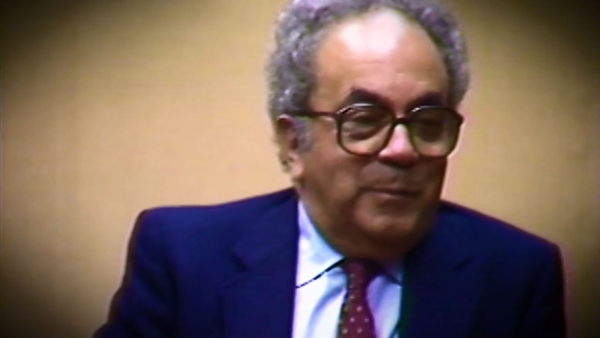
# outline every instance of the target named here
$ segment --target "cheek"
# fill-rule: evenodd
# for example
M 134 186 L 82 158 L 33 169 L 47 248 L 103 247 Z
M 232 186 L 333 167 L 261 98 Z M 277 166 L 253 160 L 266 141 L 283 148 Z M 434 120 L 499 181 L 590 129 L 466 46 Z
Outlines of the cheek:
M 362 165 L 358 159 L 342 150 L 337 144 L 334 136 L 327 138 L 315 139 L 311 149 L 303 156 L 304 180 L 308 188 L 320 191 L 323 196 L 328 196 L 330 202 L 339 203 L 343 203 L 348 202 L 355 198 L 360 184 L 361 166 Z
M 314 173 L 319 182 L 318 183 L 322 188 L 326 189 L 325 194 L 341 202 L 340 200 L 349 200 L 353 199 L 357 192 L 360 180 L 360 169 L 355 162 L 346 158 L 349 155 L 341 154 L 328 154 L 313 159 L 311 167 L 307 169 Z
M 447 164 L 447 159 L 437 159 L 430 162 L 426 163 L 423 169 L 424 175 L 424 179 L 426 183 L 426 196 L 428 200 L 433 200 L 437 201 L 440 197 L 444 182 Z

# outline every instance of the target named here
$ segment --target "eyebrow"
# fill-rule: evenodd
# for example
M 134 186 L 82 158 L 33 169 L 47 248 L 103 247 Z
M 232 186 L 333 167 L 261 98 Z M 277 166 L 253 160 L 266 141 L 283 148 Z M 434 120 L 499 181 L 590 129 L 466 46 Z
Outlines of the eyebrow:
M 445 104 L 444 95 L 438 92 L 434 92 L 430 91 L 409 102 L 407 106 L 407 110 L 411 110 L 423 106 L 440 106 Z
M 349 105 L 359 103 L 366 103 L 385 108 L 391 109 L 394 106 L 391 100 L 379 94 L 369 90 L 362 88 L 356 88 L 354 87 L 343 101 L 340 108 Z
M 349 94 L 343 101 L 339 109 L 343 108 L 345 106 L 358 103 L 365 103 L 388 109 L 393 109 L 393 102 L 388 98 L 372 91 L 362 88 L 352 88 Z M 438 92 L 429 91 L 412 100 L 407 105 L 406 112 L 421 106 L 436 105 L 443 105 L 445 100 L 443 95 Z

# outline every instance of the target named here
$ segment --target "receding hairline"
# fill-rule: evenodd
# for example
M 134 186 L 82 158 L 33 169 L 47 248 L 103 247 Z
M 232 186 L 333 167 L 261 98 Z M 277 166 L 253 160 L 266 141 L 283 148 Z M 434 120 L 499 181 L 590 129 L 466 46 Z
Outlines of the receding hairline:
M 341 27 L 345 25 L 350 24 L 354 21 L 359 21 L 375 15 L 390 13 L 400 20 L 402 24 L 408 24 L 411 28 L 415 28 L 424 34 L 433 45 L 444 66 L 445 72 L 449 71 L 448 66 L 444 61 L 443 49 L 444 47 L 442 43 L 431 33 L 422 24 L 409 14 L 399 9 L 388 6 L 378 4 L 363 12 L 354 13 L 350 14 L 346 17 L 342 18 L 338 21 L 333 22 L 323 28 L 321 32 L 317 33 L 320 35 L 316 46 L 312 56 L 313 62 L 315 61 L 319 51 L 322 47 L 324 42 Z
M 332 34 L 336 29 L 345 24 L 379 14 L 387 13 L 391 13 L 405 23 L 415 28 L 417 28 L 424 33 L 434 45 L 439 55 L 443 58 L 443 54 L 442 51 L 444 47 L 441 41 L 422 24 L 410 14 L 398 8 L 383 4 L 374 4 L 373 6 L 365 11 L 359 12 L 351 13 L 337 21 L 334 21 L 323 27 L 321 31 L 317 33 L 319 36 L 318 43 L 315 49 L 315 51 L 319 49 L 330 34 Z M 316 53 L 311 56 L 314 58 Z M 449 68 L 445 65 L 446 70 Z
M 444 62 L 444 69 L 449 78 L 449 104 L 456 106 L 463 98 L 469 87 L 470 73 L 468 63 L 467 47 L 461 29 L 449 9 L 436 0 L 358 0 L 354 1 L 334 0 L 314 2 L 298 0 L 289 3 L 280 13 L 275 27 L 274 42 L 267 61 L 266 68 L 269 90 L 268 102 L 269 114 L 272 120 L 284 112 L 305 109 L 308 101 L 308 93 L 314 89 L 314 70 L 313 64 L 316 53 L 324 39 L 323 35 L 329 33 L 333 27 L 348 20 L 367 15 L 382 9 L 389 10 L 408 22 L 415 23 L 424 33 Z
M 322 53 L 337 49 L 346 50 L 352 55 L 357 51 L 357 55 L 374 50 L 376 54 L 370 54 L 369 58 L 374 57 L 377 61 L 381 56 L 385 59 L 392 53 L 404 50 L 404 38 L 408 35 L 417 34 L 417 38 L 422 42 L 426 49 L 430 51 L 439 73 L 444 85 L 443 96 L 447 97 L 450 84 L 450 75 L 441 50 L 435 43 L 430 34 L 416 20 L 397 9 L 384 6 L 378 6 L 363 12 L 340 19 L 323 29 L 324 34 L 320 38 L 313 53 L 311 68 L 316 77 L 308 100 L 313 103 L 314 95 L 319 92 L 319 83 L 316 79 L 321 77 L 323 69 Z M 399 20 L 398 23 L 392 21 L 390 25 L 399 25 L 396 27 L 390 26 L 389 30 L 398 29 L 397 33 L 393 33 L 379 44 L 363 49 L 362 47 L 370 44 L 369 41 L 375 34 L 379 33 L 377 25 L 383 26 L 387 29 L 385 22 L 381 21 L 368 22 L 370 16 L 377 21 L 379 15 L 391 15 L 393 20 Z M 335 65 L 332 69 L 329 65 L 325 68 L 330 70 L 326 73 L 331 75 L 331 71 L 337 72 Z M 357 29 L 346 35 L 344 30 L 348 28 L 352 31 L 355 24 Z M 337 40 L 332 48 L 332 40 Z M 360 31 L 365 27 L 366 31 Z M 384 30 L 382 35 L 387 34 Z M 352 41 L 356 35 L 356 40 Z

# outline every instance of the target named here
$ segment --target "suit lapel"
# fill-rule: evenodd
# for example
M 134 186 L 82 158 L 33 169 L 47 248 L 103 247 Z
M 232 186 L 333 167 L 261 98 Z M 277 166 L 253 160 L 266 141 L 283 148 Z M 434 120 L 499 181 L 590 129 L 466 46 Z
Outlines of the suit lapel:
M 292 333 L 298 236 L 297 215 L 297 199 L 291 193 L 289 198 L 266 212 L 263 216 L 233 248 L 233 252 L 243 267 L 243 271 L 224 286 L 222 294 L 224 338 L 242 338 L 261 337 L 278 338 L 291 337 Z M 479 292 L 479 279 L 483 274 L 477 270 L 477 264 L 472 264 L 470 250 L 463 245 L 465 234 L 460 231 L 463 227 L 460 221 L 445 213 L 443 204 L 441 210 L 429 236 L 404 259 L 404 267 L 401 328 L 401 338 L 466 337 Z
M 224 332 L 226 338 L 259 337 L 282 338 L 291 336 L 292 328 L 294 301 L 298 230 L 297 223 L 297 199 L 290 193 L 290 198 L 265 213 L 242 240 L 235 245 L 233 251 L 245 269 L 225 286 L 222 296 Z
M 406 257 L 404 267 L 405 271 L 402 313 L 402 337 L 410 338 L 429 337 L 464 337 L 468 336 L 469 323 L 473 313 L 479 291 L 478 287 L 481 274 L 476 272 L 476 264 L 470 264 L 470 253 L 466 247 L 461 244 L 463 237 L 468 235 L 460 233 L 461 226 L 449 215 L 443 213 L 443 205 L 430 234 L 417 248 Z

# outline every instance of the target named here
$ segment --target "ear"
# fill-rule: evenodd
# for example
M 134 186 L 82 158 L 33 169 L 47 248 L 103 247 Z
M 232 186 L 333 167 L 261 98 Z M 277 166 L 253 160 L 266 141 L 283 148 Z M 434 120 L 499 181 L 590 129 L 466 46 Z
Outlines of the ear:
M 471 97 L 472 95 L 470 89 L 465 95 L 462 100 L 458 105 L 456 108 L 457 112 L 465 118 L 465 120 L 471 117 L 470 115 L 471 107 Z
M 279 152 L 278 157 L 286 172 L 290 173 L 293 179 L 297 179 L 302 176 L 304 169 L 301 153 L 302 153 L 301 144 L 301 131 L 296 120 L 290 116 L 286 114 L 279 116 L 275 122 L 275 127 L 276 137 L 279 148 Z
M 450 157 L 454 157 L 455 155 L 460 149 L 464 140 L 468 124 L 470 120 L 472 123 L 472 117 L 470 113 L 471 109 L 470 91 L 468 91 L 462 101 L 457 105 L 456 110 L 464 119 L 463 126 L 462 124 L 458 142 L 454 151 L 450 155 Z

